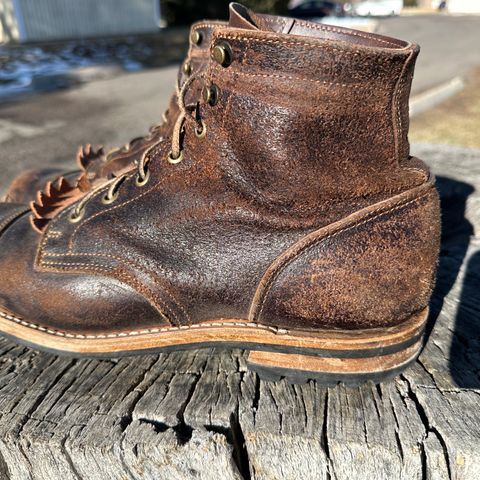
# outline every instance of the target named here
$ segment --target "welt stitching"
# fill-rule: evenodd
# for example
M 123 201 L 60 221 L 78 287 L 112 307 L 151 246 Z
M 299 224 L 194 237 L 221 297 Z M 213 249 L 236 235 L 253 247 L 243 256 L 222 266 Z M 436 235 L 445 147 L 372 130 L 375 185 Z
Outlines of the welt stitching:
M 78 252 L 73 253 L 45 253 L 44 256 L 47 257 L 76 257 L 81 256 L 103 258 L 110 258 L 119 262 L 130 266 L 136 268 L 142 272 L 150 276 L 149 272 L 144 269 L 136 263 L 129 260 L 124 259 L 115 255 L 107 254 L 86 253 Z M 154 283 L 160 288 L 165 291 L 174 305 L 181 310 L 185 317 L 188 323 L 191 323 L 191 319 L 189 315 L 181 303 L 177 299 L 170 289 L 166 287 L 162 282 L 162 284 L 154 277 L 152 277 Z M 73 265 L 75 264 L 69 263 L 65 263 L 65 265 Z M 105 268 L 114 268 L 108 266 Z M 49 263 L 47 262 L 41 262 L 44 263 Z
M 154 304 L 156 309 L 165 320 L 169 323 L 171 323 L 170 319 L 164 314 L 159 306 L 163 307 L 171 316 L 175 320 L 177 324 L 181 323 L 178 318 L 168 305 L 156 297 L 152 291 L 141 284 L 134 278 L 123 272 L 117 270 L 118 278 L 131 283 L 143 295 L 156 299 Z M 82 267 L 84 271 L 103 272 L 112 272 L 116 270 L 115 268 L 96 264 L 89 264 L 78 262 L 64 263 L 66 262 L 58 262 L 44 261 L 43 266 L 53 266 L 61 270 L 71 270 L 70 266 Z M 156 305 L 157 302 L 160 305 Z M 63 267 L 65 268 L 58 268 Z
M 269 293 L 273 285 L 273 283 L 284 270 L 303 253 L 314 247 L 318 243 L 332 238 L 353 228 L 361 226 L 374 220 L 379 217 L 405 207 L 422 199 L 426 196 L 430 194 L 430 189 L 418 197 L 417 197 L 407 202 L 396 205 L 386 210 L 381 207 L 374 210 L 369 213 L 367 218 L 362 221 L 354 223 L 337 231 L 331 233 L 327 235 L 316 238 L 312 238 L 308 243 L 304 245 L 298 250 L 291 253 L 289 257 L 288 257 L 272 271 L 271 275 L 263 289 L 262 298 L 258 312 L 255 316 L 256 318 L 260 319 Z
M 19 317 L 0 311 L 0 317 L 39 331 L 53 335 L 69 338 L 88 339 L 97 339 L 116 338 L 130 336 L 137 336 L 165 332 L 186 330 L 206 328 L 214 328 L 224 326 L 238 326 L 264 330 L 270 331 L 274 333 L 280 332 L 278 328 L 253 322 L 241 322 L 237 321 L 231 322 L 224 322 L 220 321 L 212 322 L 204 322 L 192 325 L 154 328 L 143 329 L 124 332 L 119 332 L 108 334 L 91 335 L 83 334 L 74 334 L 47 328 L 34 323 L 28 322 Z M 288 333 L 290 330 L 281 329 L 282 333 Z

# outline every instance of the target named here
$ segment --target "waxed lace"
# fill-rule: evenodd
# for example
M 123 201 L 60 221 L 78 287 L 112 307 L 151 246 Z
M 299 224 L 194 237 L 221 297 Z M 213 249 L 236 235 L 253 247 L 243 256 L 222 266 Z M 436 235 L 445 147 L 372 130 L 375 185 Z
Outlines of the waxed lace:
M 179 112 L 172 133 L 171 150 L 168 156 L 171 163 L 175 163 L 182 157 L 182 133 L 185 120 L 188 113 L 192 107 L 185 104 L 185 95 L 193 81 L 200 78 L 202 76 L 193 74 L 182 85 L 176 84 L 177 101 Z M 89 201 L 100 191 L 109 186 L 108 190 L 103 198 L 103 202 L 107 204 L 111 203 L 117 198 L 120 185 L 124 182 L 128 175 L 125 173 L 121 175 L 103 183 L 90 191 L 78 202 L 70 215 L 70 221 L 76 221 L 81 218 Z M 150 175 L 148 167 L 149 159 L 147 153 L 160 143 L 164 139 L 162 138 L 143 154 L 137 164 L 137 177 L 136 182 L 137 186 L 142 186 L 146 184 Z M 205 128 L 204 124 L 199 115 L 199 103 L 197 102 L 194 107 L 196 114 L 197 127 L 196 131 L 199 132 Z

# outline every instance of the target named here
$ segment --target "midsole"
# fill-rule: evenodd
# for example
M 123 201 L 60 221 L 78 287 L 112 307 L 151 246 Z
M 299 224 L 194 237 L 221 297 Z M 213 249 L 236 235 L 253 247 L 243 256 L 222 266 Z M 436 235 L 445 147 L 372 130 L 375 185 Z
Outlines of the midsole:
M 68 353 L 88 354 L 145 353 L 171 347 L 188 348 L 194 345 L 200 347 L 226 344 L 250 349 L 339 358 L 363 358 L 390 355 L 398 351 L 407 349 L 419 342 L 428 316 L 428 308 L 393 327 L 358 330 L 330 330 L 324 329 L 308 332 L 278 329 L 241 320 L 222 319 L 183 327 L 172 327 L 91 335 L 72 334 L 45 329 L 8 314 L 0 314 L 0 332 L 42 349 Z

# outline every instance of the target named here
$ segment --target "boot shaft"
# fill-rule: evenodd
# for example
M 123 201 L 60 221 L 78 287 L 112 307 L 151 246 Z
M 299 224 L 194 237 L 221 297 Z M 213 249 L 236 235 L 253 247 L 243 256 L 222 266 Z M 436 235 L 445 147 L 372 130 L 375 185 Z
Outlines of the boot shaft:
M 203 113 L 209 130 L 207 146 L 210 155 L 217 158 L 220 168 L 236 190 L 243 190 L 246 195 L 269 207 L 282 208 L 298 215 L 316 212 L 320 203 L 332 204 L 349 199 L 355 201 L 361 198 L 382 199 L 385 193 L 399 192 L 421 183 L 425 177 L 410 167 L 408 137 L 408 100 L 415 61 L 419 50 L 416 45 L 380 36 L 277 17 L 255 15 L 253 19 L 233 4 L 229 28 L 216 28 L 210 48 L 212 55 L 204 80 L 207 87 L 218 92 L 217 104 Z M 235 28 L 240 23 L 243 29 Z

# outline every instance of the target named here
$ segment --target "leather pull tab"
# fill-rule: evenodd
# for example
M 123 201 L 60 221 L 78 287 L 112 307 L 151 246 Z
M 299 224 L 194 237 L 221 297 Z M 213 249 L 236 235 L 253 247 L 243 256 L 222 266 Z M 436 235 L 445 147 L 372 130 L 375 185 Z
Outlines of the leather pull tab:
M 252 13 L 249 9 L 242 5 L 238 3 L 231 3 L 229 7 L 229 11 L 230 15 L 229 18 L 229 26 L 235 28 L 245 29 L 250 30 L 258 30 L 258 29 L 252 17 Z

